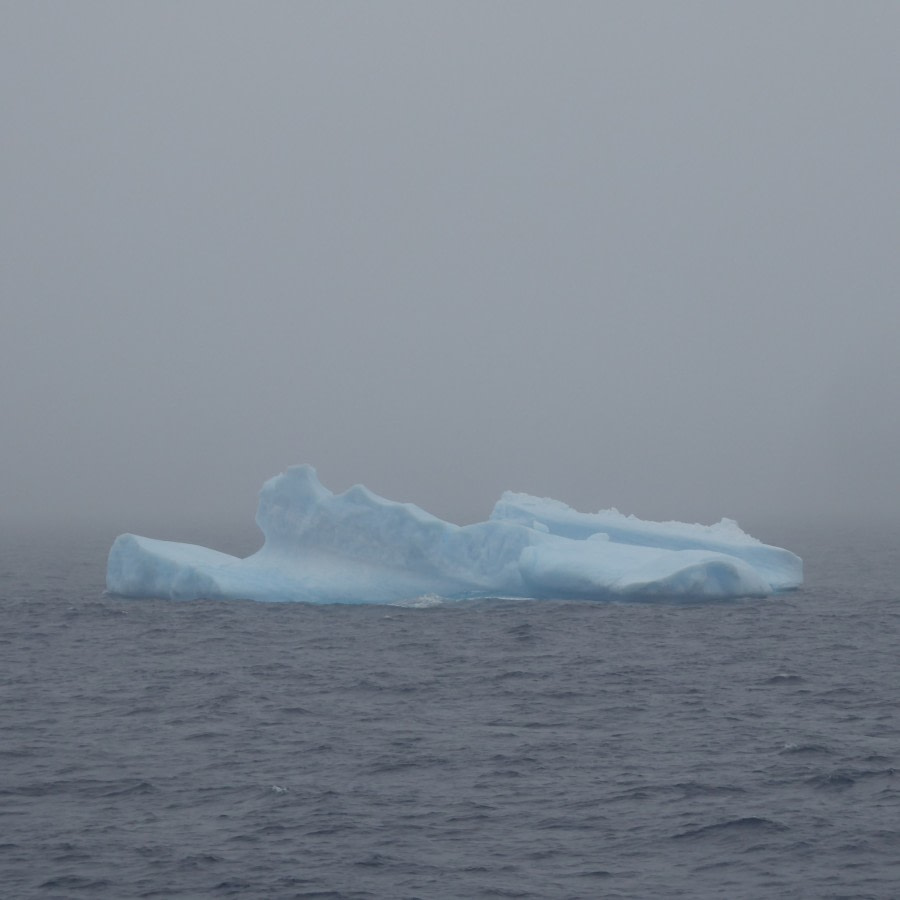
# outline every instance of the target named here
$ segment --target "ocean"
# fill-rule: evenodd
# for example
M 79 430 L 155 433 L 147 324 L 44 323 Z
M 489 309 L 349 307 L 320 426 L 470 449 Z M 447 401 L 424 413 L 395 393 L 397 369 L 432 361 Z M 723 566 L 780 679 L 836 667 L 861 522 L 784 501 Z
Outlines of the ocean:
M 804 556 L 807 582 L 800 591 L 763 600 L 678 605 L 484 601 L 413 607 L 125 600 L 104 596 L 105 556 L 114 535 L 100 529 L 4 530 L 0 536 L 0 896 L 11 898 L 391 898 L 894 898 L 900 896 L 900 525 L 776 524 L 747 530 Z M 250 553 L 253 539 L 228 536 L 218 549 Z

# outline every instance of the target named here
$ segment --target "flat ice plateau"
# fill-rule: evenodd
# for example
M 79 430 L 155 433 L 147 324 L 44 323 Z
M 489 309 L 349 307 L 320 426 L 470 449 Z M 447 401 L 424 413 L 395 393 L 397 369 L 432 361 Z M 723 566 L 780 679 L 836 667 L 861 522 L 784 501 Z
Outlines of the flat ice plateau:
M 704 601 L 763 596 L 798 587 L 802 581 L 802 560 L 789 551 L 760 543 L 727 518 L 712 526 L 647 522 L 609 510 L 594 514 L 579 513 L 558 501 L 505 492 L 488 521 L 463 527 L 448 523 L 411 504 L 385 500 L 359 484 L 337 496 L 322 485 L 311 465 L 294 466 L 263 485 L 256 520 L 266 540 L 260 551 L 243 559 L 198 546 L 123 534 L 115 540 L 108 558 L 107 592 L 119 596 L 182 599 L 243 599 L 321 603 L 412 603 L 432 596 L 444 599 L 495 598 Z

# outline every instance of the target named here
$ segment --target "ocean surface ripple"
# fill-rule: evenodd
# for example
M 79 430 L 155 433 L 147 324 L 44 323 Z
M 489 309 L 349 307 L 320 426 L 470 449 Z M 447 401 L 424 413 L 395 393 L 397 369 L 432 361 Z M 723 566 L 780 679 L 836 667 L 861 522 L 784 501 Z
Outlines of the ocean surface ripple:
M 119 600 L 102 596 L 106 535 L 62 534 L 40 541 L 6 533 L 0 557 L 3 679 L 0 685 L 0 895 L 18 898 L 524 898 L 891 898 L 900 884 L 900 727 L 897 710 L 897 649 L 900 644 L 900 534 L 893 532 L 785 531 L 763 535 L 804 555 L 808 582 L 802 591 L 761 601 L 675 605 L 495 601 L 406 607 Z

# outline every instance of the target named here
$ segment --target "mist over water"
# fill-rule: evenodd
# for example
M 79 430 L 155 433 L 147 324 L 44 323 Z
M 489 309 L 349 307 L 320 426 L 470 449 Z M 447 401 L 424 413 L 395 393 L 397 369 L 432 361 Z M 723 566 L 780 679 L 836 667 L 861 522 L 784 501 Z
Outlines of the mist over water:
M 116 6 L 91 1 L 63 8 L 7 3 L 0 32 L 0 102 L 4 120 L 0 358 L 0 409 L 4 423 L 0 516 L 44 520 L 116 519 L 119 531 L 206 516 L 235 521 L 251 515 L 260 483 L 294 463 L 310 462 L 337 491 L 358 482 L 458 523 L 479 521 L 506 488 L 559 498 L 582 510 L 617 507 L 645 518 L 699 521 L 782 514 L 890 511 L 895 504 L 900 437 L 896 337 L 900 328 L 897 47 L 900 6 L 817 2 L 635 6 L 631 3 L 409 4 L 268 3 L 265 10 L 215 2 Z
M 0 15 L 0 248 L 0 459 L 0 890 L 18 898 L 271 897 L 395 898 L 895 897 L 898 871 L 896 666 L 898 582 L 900 242 L 897 4 L 791 3 L 415 3 L 80 3 L 6 2 Z M 558 498 L 585 512 L 613 506 L 646 519 L 712 522 L 728 515 L 761 540 L 799 552 L 807 566 L 803 590 L 763 601 L 681 606 L 490 602 L 413 608 L 123 601 L 102 595 L 106 553 L 117 533 L 131 532 L 249 555 L 262 543 L 252 519 L 263 480 L 305 461 L 337 492 L 357 483 L 460 524 L 483 520 L 504 489 Z

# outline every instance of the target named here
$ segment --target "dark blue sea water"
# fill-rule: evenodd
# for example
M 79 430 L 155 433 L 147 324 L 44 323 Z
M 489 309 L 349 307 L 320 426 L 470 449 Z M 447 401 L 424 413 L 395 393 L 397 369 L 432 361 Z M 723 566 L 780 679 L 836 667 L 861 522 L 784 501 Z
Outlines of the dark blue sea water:
M 114 534 L 82 530 L 41 534 L 5 530 L 0 547 L 0 896 L 12 898 L 720 898 L 891 898 L 900 896 L 900 554 L 900 528 L 834 526 L 750 529 L 805 556 L 807 585 L 799 592 L 762 601 L 690 606 L 486 602 L 415 608 L 119 600 L 102 596 L 106 552 Z M 254 547 L 219 542 L 219 549 L 250 552 Z

